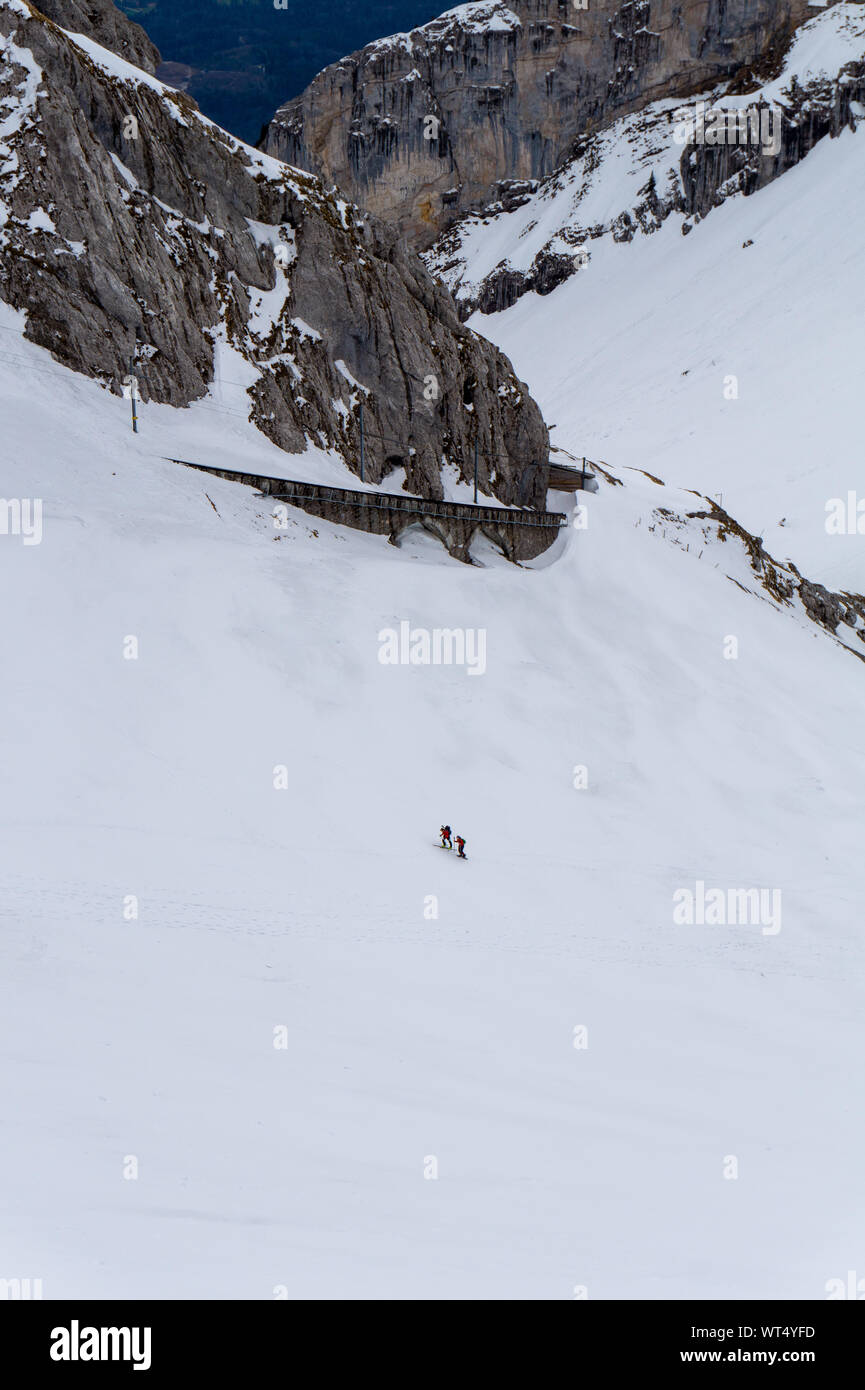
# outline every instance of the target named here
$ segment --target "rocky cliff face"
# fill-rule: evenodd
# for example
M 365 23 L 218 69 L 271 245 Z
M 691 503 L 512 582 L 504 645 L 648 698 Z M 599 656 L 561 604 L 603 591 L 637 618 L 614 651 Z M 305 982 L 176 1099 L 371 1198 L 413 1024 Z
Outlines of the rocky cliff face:
M 785 49 L 795 26 L 815 13 L 807 0 L 539 0 L 484 1 L 460 6 L 420 29 L 373 44 L 323 71 L 302 96 L 280 108 L 268 129 L 263 147 L 271 154 L 319 174 L 375 214 L 392 222 L 418 246 L 426 247 L 461 214 L 508 195 L 512 181 L 543 180 L 571 156 L 576 139 L 603 128 L 612 118 L 664 97 L 684 97 L 747 69 L 766 67 Z
M 402 464 L 409 490 L 440 498 L 442 462 L 450 461 L 468 478 L 477 438 L 482 487 L 507 502 L 544 505 L 549 438 L 538 409 L 502 354 L 461 324 L 453 300 L 400 243 L 396 233 L 322 190 L 320 183 L 244 146 L 201 117 L 194 103 L 85 38 L 72 39 L 25 0 L 0 0 L 0 298 L 27 313 L 27 335 L 72 369 L 96 377 L 117 393 L 134 356 L 144 398 L 182 406 L 205 394 L 213 377 L 215 343 L 222 340 L 241 354 L 250 368 L 249 411 L 257 426 L 283 449 L 301 453 L 311 442 L 336 452 L 357 472 L 361 403 L 365 418 L 367 478 L 375 482 Z M 78 23 L 77 10 L 98 8 L 73 2 L 53 9 L 63 23 Z
M 85 35 L 144 71 L 153 74 L 160 62 L 160 54 L 143 29 L 115 7 L 111 0 L 39 0 L 38 9 L 48 18 L 67 30 Z

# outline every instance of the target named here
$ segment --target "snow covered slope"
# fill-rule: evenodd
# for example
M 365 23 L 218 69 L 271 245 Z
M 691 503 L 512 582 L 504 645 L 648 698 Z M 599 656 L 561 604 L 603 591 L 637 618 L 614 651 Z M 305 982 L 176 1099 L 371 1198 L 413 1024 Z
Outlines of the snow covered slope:
M 656 513 L 685 499 L 636 472 L 587 499 L 588 528 L 571 530 L 555 562 L 527 571 L 495 561 L 467 569 L 421 538 L 402 549 L 298 515 L 280 533 L 251 491 L 162 462 L 195 442 L 204 462 L 229 440 L 255 458 L 267 444 L 240 418 L 149 405 L 133 437 L 124 403 L 52 363 L 4 310 L 0 375 L 5 499 L 44 499 L 41 544 L 0 534 L 6 667 L 0 724 L 5 848 L 0 884 L 0 1025 L 4 1211 L 2 1278 L 42 1278 L 44 1297 L 537 1297 L 825 1297 L 826 1282 L 855 1267 L 862 1249 L 861 1115 L 851 1101 L 850 1072 L 862 1050 L 861 663 L 795 609 L 780 609 L 760 590 L 733 539 L 699 549 Z M 457 627 L 485 637 L 482 666 L 382 664 L 382 633 Z M 713 890 L 766 889 L 760 911 L 737 926 L 676 923 L 673 895 Z M 467 864 L 435 847 L 444 818 L 469 841 Z M 832 319 L 813 322 L 815 357 L 832 346 Z M 575 381 L 589 358 L 572 332 Z M 534 383 L 545 383 L 535 327 Z
M 475 314 L 469 322 L 504 348 L 539 400 L 556 442 L 580 455 L 648 470 L 670 483 L 712 493 L 778 557 L 791 556 L 805 572 L 835 588 L 865 588 L 862 534 L 826 530 L 836 504 L 861 488 L 861 384 L 865 376 L 865 351 L 859 326 L 865 318 L 865 208 L 863 108 L 851 103 L 852 124 L 834 138 L 821 138 L 802 161 L 748 198 L 732 194 L 696 222 L 683 201 L 681 168 L 684 108 L 667 101 L 618 122 L 593 140 L 586 154 L 544 185 L 514 212 L 467 220 L 429 259 L 469 303 L 476 303 L 485 284 L 538 273 L 565 274 L 560 261 L 584 255 L 586 264 L 548 294 L 527 293 L 503 313 Z M 843 3 L 816 17 L 799 32 L 780 77 L 751 95 L 723 96 L 723 107 L 737 109 L 759 101 L 788 103 L 798 82 L 795 123 L 805 134 L 829 78 L 865 59 L 865 5 Z

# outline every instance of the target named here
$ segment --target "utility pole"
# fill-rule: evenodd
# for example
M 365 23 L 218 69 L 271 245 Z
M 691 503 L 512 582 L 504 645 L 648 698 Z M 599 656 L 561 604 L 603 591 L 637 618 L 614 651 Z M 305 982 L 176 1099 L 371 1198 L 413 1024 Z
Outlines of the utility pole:
M 138 393 L 137 390 L 137 378 L 134 371 L 134 357 L 129 357 L 129 384 L 131 403 L 133 432 L 138 433 L 138 421 L 136 405 Z
M 476 435 L 474 446 L 474 503 L 477 504 L 478 498 L 478 440 Z
M 364 481 L 365 468 L 364 451 L 364 409 L 363 402 L 361 399 L 360 406 L 360 480 Z

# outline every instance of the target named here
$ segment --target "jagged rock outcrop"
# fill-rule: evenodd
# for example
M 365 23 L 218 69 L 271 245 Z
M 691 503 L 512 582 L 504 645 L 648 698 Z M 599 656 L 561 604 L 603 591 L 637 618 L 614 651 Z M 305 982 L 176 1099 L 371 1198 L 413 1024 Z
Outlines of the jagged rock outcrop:
M 734 193 L 749 195 L 766 186 L 802 160 L 821 139 L 837 137 L 845 127 L 854 128 L 862 118 L 865 95 L 865 59 L 847 65 L 834 79 L 821 78 L 801 84 L 794 73 L 780 108 L 779 147 L 776 152 L 767 151 L 759 144 L 689 145 L 681 164 L 683 192 L 682 206 L 687 215 L 699 219 Z
M 503 181 L 544 179 L 571 156 L 575 140 L 604 127 L 613 118 L 664 97 L 685 97 L 742 71 L 766 68 L 783 52 L 796 25 L 815 14 L 807 0 L 631 0 L 606 6 L 595 0 L 486 0 L 461 6 L 415 31 L 376 42 L 323 71 L 299 98 L 278 109 L 262 145 L 270 153 L 318 174 L 375 214 L 392 222 L 418 246 L 427 247 L 465 211 L 485 207 L 499 197 Z
M 247 404 L 253 421 L 282 448 L 301 453 L 310 441 L 338 452 L 356 473 L 359 461 L 360 405 L 364 407 L 367 479 L 376 481 L 404 465 L 408 490 L 440 498 L 442 462 L 451 461 L 469 478 L 478 439 L 481 487 L 506 502 L 544 506 L 549 438 L 538 408 L 502 353 L 461 325 L 452 297 L 400 243 L 397 233 L 323 191 L 319 182 L 251 150 L 201 118 L 191 99 L 130 68 L 86 39 L 74 41 L 23 0 L 0 0 L 0 298 L 27 313 L 27 335 L 69 367 L 99 379 L 116 392 L 134 355 L 144 398 L 181 406 L 203 396 L 213 378 L 215 341 L 228 342 L 253 369 Z
M 36 7 L 47 17 L 65 29 L 85 35 L 139 68 L 153 74 L 160 63 L 160 54 L 143 29 L 131 20 L 109 0 L 40 0 Z
M 766 551 L 760 538 L 751 534 L 712 499 L 695 494 L 702 505 L 696 510 L 676 511 L 669 507 L 656 507 L 654 515 L 663 526 L 665 538 L 683 547 L 695 543 L 695 523 L 701 540 L 709 547 L 730 543 L 737 552 L 743 554 L 754 580 L 768 598 L 781 607 L 801 610 L 809 620 L 821 627 L 861 660 L 865 662 L 865 596 L 856 593 L 828 591 L 823 585 L 806 579 L 790 559 L 780 563 Z M 745 587 L 740 580 L 728 575 L 739 587 Z

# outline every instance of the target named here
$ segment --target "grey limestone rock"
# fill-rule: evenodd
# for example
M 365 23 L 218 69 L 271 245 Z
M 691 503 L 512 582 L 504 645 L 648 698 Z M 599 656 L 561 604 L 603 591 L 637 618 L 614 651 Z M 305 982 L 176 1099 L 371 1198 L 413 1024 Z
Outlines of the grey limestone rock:
M 378 41 L 322 71 L 302 95 L 277 110 L 262 145 L 269 152 L 316 173 L 375 214 L 394 223 L 416 245 L 425 250 L 458 216 L 494 203 L 503 181 L 543 180 L 569 158 L 575 142 L 622 115 L 664 97 L 684 97 L 773 60 L 785 47 L 795 27 L 815 13 L 806 0 L 577 0 L 482 0 L 460 7 L 409 33 Z

